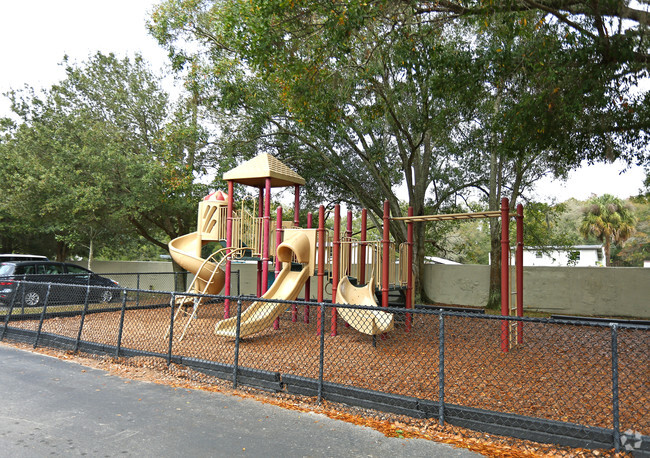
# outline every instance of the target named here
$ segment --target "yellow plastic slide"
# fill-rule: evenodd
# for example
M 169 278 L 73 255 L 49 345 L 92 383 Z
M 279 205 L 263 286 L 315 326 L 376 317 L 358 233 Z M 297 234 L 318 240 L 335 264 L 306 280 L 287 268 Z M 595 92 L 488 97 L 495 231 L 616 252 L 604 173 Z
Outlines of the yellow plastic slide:
M 194 292 L 201 294 L 211 294 L 215 295 L 220 293 L 225 283 L 225 273 L 220 269 L 212 276 L 217 266 L 214 262 L 207 262 L 199 255 L 201 251 L 201 240 L 197 232 L 193 232 L 177 238 L 169 242 L 169 246 L 170 254 L 176 263 L 189 272 L 193 273 L 197 277 L 194 287 Z
M 372 310 L 341 308 L 337 308 L 338 315 L 342 317 L 349 325 L 360 332 L 370 335 L 375 335 L 384 333 L 390 331 L 394 328 L 394 321 L 393 314 L 376 310 Z M 360 287 L 356 287 L 351 284 L 347 276 L 344 276 L 339 282 L 336 297 L 336 302 L 340 304 L 360 305 L 371 307 L 379 307 L 374 298 L 374 282 L 372 278 L 367 285 Z
M 311 249 L 309 237 L 299 233 L 297 235 L 279 245 L 277 251 L 277 257 L 284 264 L 282 269 L 269 289 L 261 298 L 265 299 L 274 299 L 291 301 L 296 299 L 310 275 L 309 266 Z M 285 303 L 279 303 L 256 301 L 247 308 L 241 315 L 240 330 L 240 337 L 244 337 L 264 330 L 270 326 L 276 318 L 280 316 L 289 306 Z M 236 337 L 237 316 L 216 322 L 215 329 L 215 334 L 221 336 Z M 303 267 L 300 272 L 291 270 L 292 255 L 296 256 L 298 262 L 303 263 Z

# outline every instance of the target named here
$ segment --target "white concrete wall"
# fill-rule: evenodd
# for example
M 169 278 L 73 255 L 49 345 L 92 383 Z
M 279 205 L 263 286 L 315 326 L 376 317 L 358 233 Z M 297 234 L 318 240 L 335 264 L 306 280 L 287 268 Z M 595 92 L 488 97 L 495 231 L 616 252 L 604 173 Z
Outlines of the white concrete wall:
M 650 269 L 639 268 L 589 267 L 580 268 L 570 267 L 524 267 L 524 306 L 526 310 L 573 315 L 636 317 L 650 320 Z M 487 301 L 489 278 L 489 266 L 471 265 L 452 266 L 448 265 L 426 265 L 424 288 L 427 295 L 434 301 L 446 304 L 484 306 Z

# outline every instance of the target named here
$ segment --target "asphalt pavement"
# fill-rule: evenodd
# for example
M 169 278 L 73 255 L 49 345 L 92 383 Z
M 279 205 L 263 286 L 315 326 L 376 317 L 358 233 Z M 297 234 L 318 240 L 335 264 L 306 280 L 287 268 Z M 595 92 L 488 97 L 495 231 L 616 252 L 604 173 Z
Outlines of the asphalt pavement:
M 389 438 L 372 429 L 332 419 L 320 414 L 298 412 L 231 395 L 178 388 L 152 383 L 129 380 L 71 362 L 0 344 L 0 455 L 13 457 L 74 456 L 110 457 L 114 456 L 171 457 L 179 456 L 318 457 L 461 457 L 480 456 L 467 450 L 425 440 Z

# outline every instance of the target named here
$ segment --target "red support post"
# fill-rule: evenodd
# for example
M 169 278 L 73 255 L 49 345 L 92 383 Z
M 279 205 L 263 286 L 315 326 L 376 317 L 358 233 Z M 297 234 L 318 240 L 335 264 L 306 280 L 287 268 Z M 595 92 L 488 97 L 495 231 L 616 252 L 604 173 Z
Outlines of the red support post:
M 318 263 L 317 270 L 318 268 L 317 277 L 317 302 L 322 303 L 324 300 L 324 269 L 325 263 L 324 259 L 325 255 L 325 216 L 324 207 L 322 204 L 319 208 L 318 217 L 318 228 L 317 232 L 318 238 Z M 317 335 L 320 335 L 323 317 L 321 315 L 321 307 L 318 307 L 317 316 Z
M 232 232 L 233 220 L 233 181 L 227 181 L 228 191 L 227 215 L 226 242 L 227 248 L 232 247 L 232 240 L 233 236 Z M 225 275 L 225 284 L 224 295 L 229 296 L 231 292 L 230 284 L 231 282 L 231 270 L 230 249 L 226 249 L 226 253 L 227 259 L 226 258 Z M 224 303 L 224 319 L 229 318 L 230 299 L 226 299 Z
M 283 231 L 282 229 L 283 215 L 282 208 L 280 205 L 276 210 L 276 249 L 281 244 L 282 240 L 282 235 Z M 275 267 L 274 272 L 277 277 L 281 269 L 282 265 L 276 255 L 275 260 Z
M 366 244 L 365 244 L 367 236 L 367 211 L 364 207 L 361 214 L 361 230 L 360 237 L 359 260 L 359 285 L 366 284 Z
M 334 223 L 333 245 L 332 268 L 332 304 L 336 304 L 336 296 L 340 273 L 340 204 L 335 204 Z M 337 336 L 337 311 L 336 307 L 332 307 L 331 314 L 331 336 Z
M 501 312 L 502 316 L 509 316 L 509 300 L 510 296 L 509 275 L 510 244 L 509 239 L 509 203 L 507 198 L 502 198 L 501 203 Z M 508 352 L 509 348 L 509 326 L 507 320 L 502 320 L 501 339 L 501 348 L 503 352 Z
M 523 308 L 523 292 L 524 288 L 523 281 L 523 250 L 524 246 L 523 237 L 523 222 L 524 216 L 522 203 L 517 205 L 516 220 L 516 235 L 517 239 L 516 258 L 515 262 L 516 266 L 516 287 L 517 309 L 517 316 L 522 318 L 524 313 Z M 517 343 L 519 344 L 523 343 L 523 322 L 519 320 L 517 327 Z
M 263 248 L 262 252 L 263 256 L 262 261 L 262 294 L 266 293 L 268 286 L 268 270 L 269 266 L 270 224 L 270 200 L 271 178 L 267 176 L 265 183 L 264 207 L 263 226 Z
M 305 292 L 305 301 L 307 302 L 311 301 L 311 276 L 305 284 L 304 290 Z M 304 323 L 309 323 L 309 318 L 310 308 L 308 304 L 304 306 Z M 307 229 L 311 229 L 313 225 L 313 217 L 312 212 L 308 212 L 307 217 Z
M 413 221 L 408 221 L 407 226 L 407 279 L 406 302 L 406 308 L 411 310 L 413 303 L 413 259 L 414 237 L 414 225 Z M 412 320 L 412 314 L 407 312 L 406 317 L 405 328 L 407 333 L 411 330 Z M 412 207 L 408 207 L 408 216 L 412 217 L 414 212 Z
M 352 227 L 353 223 L 352 218 L 352 210 L 347 210 L 346 229 L 345 236 L 346 240 L 346 244 L 342 245 L 347 252 L 346 275 L 348 276 L 352 276 L 352 245 L 351 241 L 352 233 Z M 349 323 L 345 322 L 345 326 L 346 328 L 350 326 Z
M 390 209 L 388 200 L 385 199 L 383 209 L 383 218 L 382 259 L 382 283 L 381 287 L 382 295 L 382 307 L 388 307 L 389 277 L 389 265 L 388 267 L 389 257 L 390 229 L 389 227 Z
M 294 205 L 294 225 L 295 227 L 299 227 L 300 223 L 299 217 L 300 205 L 300 185 L 296 184 L 294 189 L 295 194 Z
M 347 214 L 346 227 L 346 231 L 345 236 L 347 240 L 347 245 L 346 243 L 348 255 L 347 268 L 347 275 L 351 277 L 352 271 L 351 273 L 352 259 L 352 246 L 350 242 L 352 235 L 352 228 L 353 224 L 352 217 L 352 211 L 348 209 Z
M 282 208 L 283 207 L 279 206 L 276 211 L 276 253 L 277 251 L 277 246 L 281 245 L 282 239 Z M 278 259 L 276 254 L 275 259 L 275 269 L 274 271 L 276 280 L 281 268 L 281 263 Z M 273 328 L 277 330 L 280 326 L 280 322 L 279 317 L 274 320 Z M 295 314 L 295 304 L 292 306 Z M 291 320 L 295 322 L 295 319 Z
M 257 287 L 256 289 L 257 297 L 262 297 L 262 263 L 261 258 L 257 263 Z M 259 190 L 258 205 L 258 217 L 263 219 L 264 199 L 264 188 L 260 186 Z M 257 248 L 257 252 L 261 255 L 263 250 L 263 238 L 259 236 L 259 244 Z M 259 229 L 261 234 L 263 229 L 262 224 L 260 219 L 260 225 Z

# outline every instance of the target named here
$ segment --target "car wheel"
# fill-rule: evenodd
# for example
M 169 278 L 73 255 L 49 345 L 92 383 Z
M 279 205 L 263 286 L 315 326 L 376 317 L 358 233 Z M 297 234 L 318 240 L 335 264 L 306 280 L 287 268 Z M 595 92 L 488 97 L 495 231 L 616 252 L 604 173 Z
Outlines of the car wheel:
M 113 299 L 114 295 L 113 291 L 109 290 L 104 290 L 101 294 L 101 301 L 107 303 L 111 302 Z
M 26 292 L 24 297 L 24 301 L 27 306 L 33 307 L 37 306 L 41 302 L 41 298 L 39 293 L 35 291 L 29 291 L 27 292 Z

